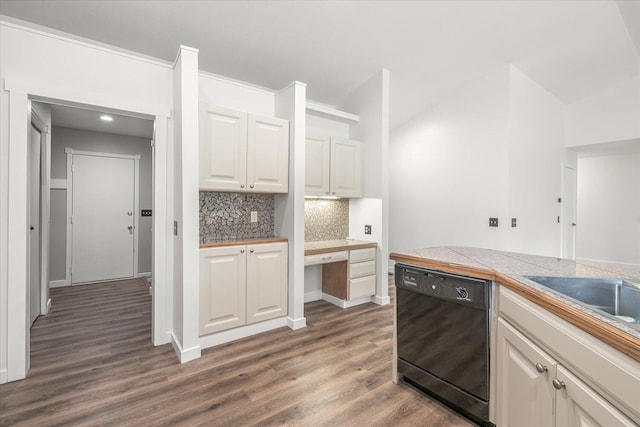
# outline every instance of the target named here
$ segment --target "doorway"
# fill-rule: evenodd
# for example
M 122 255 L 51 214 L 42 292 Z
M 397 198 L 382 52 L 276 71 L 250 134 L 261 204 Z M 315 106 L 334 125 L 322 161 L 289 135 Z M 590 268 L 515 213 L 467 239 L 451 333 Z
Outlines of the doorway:
M 576 167 L 565 163 L 562 166 L 561 214 L 559 218 L 561 226 L 561 258 L 568 259 L 575 259 L 576 231 L 576 202 L 577 186 Z
M 42 246 L 41 231 L 41 163 L 42 131 L 36 126 L 32 119 L 30 130 L 28 151 L 29 163 L 29 170 L 28 174 L 29 184 L 29 260 L 29 326 L 32 326 L 36 319 L 41 314 L 42 298 L 41 280 L 42 282 L 41 259 Z
M 29 313 L 29 271 L 28 258 L 29 242 L 28 159 L 30 118 L 25 118 L 20 112 L 30 113 L 32 102 L 96 109 L 105 113 L 125 114 L 131 117 L 146 119 L 153 123 L 153 148 L 152 155 L 153 177 L 152 202 L 153 216 L 150 221 L 153 232 L 152 247 L 152 264 L 150 270 L 153 274 L 152 291 L 152 336 L 154 346 L 171 342 L 169 307 L 168 277 L 173 275 L 171 253 L 168 249 L 171 233 L 167 220 L 168 212 L 173 212 L 173 201 L 168 190 L 168 155 L 170 106 L 166 105 L 155 105 L 135 101 L 119 99 L 96 92 L 79 92 L 73 88 L 63 87 L 50 88 L 34 82 L 18 82 L 5 80 L 4 87 L 9 99 L 8 154 L 6 161 L 8 167 L 5 191 L 7 211 L 6 248 L 12 248 L 6 254 L 6 300 L 13 304 L 3 304 L 2 310 L 7 321 L 0 330 L 0 336 L 7 344 L 4 361 L 6 369 L 0 370 L 0 383 L 24 379 L 29 368 L 29 353 L 30 329 L 28 325 Z M 51 189 L 55 186 L 52 178 Z

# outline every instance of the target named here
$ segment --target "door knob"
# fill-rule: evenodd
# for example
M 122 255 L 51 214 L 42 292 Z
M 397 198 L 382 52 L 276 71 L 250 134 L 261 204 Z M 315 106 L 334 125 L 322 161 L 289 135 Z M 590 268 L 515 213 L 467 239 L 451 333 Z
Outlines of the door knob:
M 576 223 L 572 223 L 572 226 L 576 226 Z
M 128 216 L 132 216 L 133 214 L 133 212 L 132 211 L 128 211 L 127 214 Z
M 130 231 L 134 230 L 133 229 L 133 226 L 130 225 L 126 228 Z

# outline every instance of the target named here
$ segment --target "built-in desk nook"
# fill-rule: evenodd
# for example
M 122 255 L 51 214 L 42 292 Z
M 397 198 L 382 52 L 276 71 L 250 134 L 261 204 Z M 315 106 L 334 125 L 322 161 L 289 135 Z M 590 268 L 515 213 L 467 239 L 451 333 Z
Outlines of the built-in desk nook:
M 340 307 L 345 308 L 364 303 L 369 302 L 371 296 L 375 295 L 376 279 L 376 258 L 377 244 L 372 242 L 353 240 L 329 240 L 331 241 L 305 242 L 305 267 L 321 265 L 321 298 Z

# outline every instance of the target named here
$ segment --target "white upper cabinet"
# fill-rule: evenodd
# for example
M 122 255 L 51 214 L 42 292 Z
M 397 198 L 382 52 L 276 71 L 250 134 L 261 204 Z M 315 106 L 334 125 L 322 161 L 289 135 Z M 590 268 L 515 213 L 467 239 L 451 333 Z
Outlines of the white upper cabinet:
M 354 198 L 363 196 L 363 147 L 362 143 L 358 141 L 344 140 L 331 137 L 331 166 L 330 170 L 331 192 L 331 196 L 348 197 Z
M 314 196 L 330 196 L 330 142 L 328 138 L 322 138 L 306 137 L 305 170 L 305 195 Z
M 220 107 L 216 107 L 200 103 L 200 138 L 199 187 L 203 190 L 245 192 L 284 193 L 288 192 L 288 166 L 289 124 L 287 120 L 241 112 Z
M 200 104 L 200 144 L 199 163 L 200 189 L 240 191 L 246 187 L 247 151 L 247 114 L 220 107 L 216 107 Z
M 253 192 L 284 193 L 288 192 L 288 158 L 289 124 L 287 120 L 248 114 L 247 175 L 248 191 Z
M 363 197 L 363 179 L 364 175 L 363 162 L 363 146 L 362 142 L 336 138 L 327 139 L 307 137 L 306 146 L 305 195 L 312 196 L 331 196 L 351 198 Z

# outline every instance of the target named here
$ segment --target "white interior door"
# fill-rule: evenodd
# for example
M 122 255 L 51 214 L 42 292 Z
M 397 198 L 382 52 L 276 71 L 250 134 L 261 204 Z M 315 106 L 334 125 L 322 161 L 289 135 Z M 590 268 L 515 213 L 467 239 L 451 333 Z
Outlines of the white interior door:
M 135 273 L 134 268 L 136 211 L 137 161 L 133 156 L 81 155 L 71 154 L 72 161 L 71 172 L 72 176 L 71 245 L 72 258 L 71 265 L 71 280 L 73 284 L 101 281 L 133 277 Z
M 41 132 L 31 124 L 30 134 L 29 157 L 29 179 L 30 193 L 29 216 L 30 225 L 29 254 L 29 302 L 30 324 L 32 325 L 41 312 L 41 294 L 40 271 L 40 162 Z
M 562 195 L 561 214 L 560 218 L 561 226 L 562 258 L 569 259 L 575 259 L 576 220 L 576 195 L 577 191 L 576 184 L 576 172 L 575 167 L 568 165 L 563 165 L 562 178 Z

